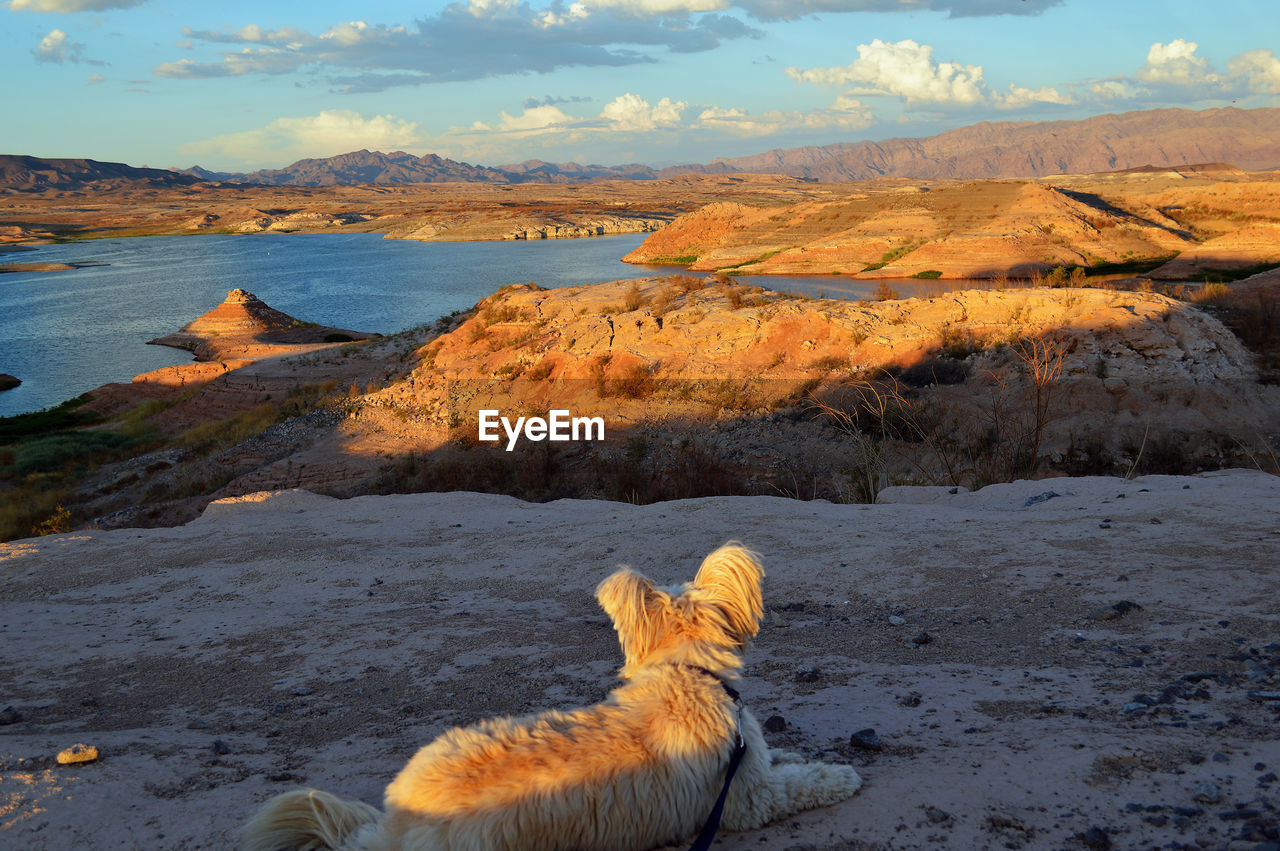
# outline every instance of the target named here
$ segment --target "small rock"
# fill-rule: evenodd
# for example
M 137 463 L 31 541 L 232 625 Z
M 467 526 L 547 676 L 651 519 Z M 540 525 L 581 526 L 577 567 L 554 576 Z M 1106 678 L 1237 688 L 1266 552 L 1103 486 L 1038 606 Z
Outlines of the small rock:
M 298 696 L 306 696 L 314 693 L 314 689 L 309 687 L 297 687 L 291 690 L 291 694 Z
M 1213 762 L 1220 763 L 1226 763 L 1230 761 L 1230 758 L 1225 754 L 1221 752 L 1215 752 L 1211 758 Z
M 781 715 L 771 715 L 762 725 L 764 730 L 773 733 L 784 732 L 787 728 L 787 722 Z
M 58 764 L 67 765 L 91 762 L 99 759 L 99 753 L 96 747 L 82 744 L 77 744 L 58 753 L 56 759 Z
M 201 719 L 196 719 L 188 723 L 187 728 L 192 730 L 201 729 L 206 729 L 210 726 Z
M 1140 611 L 1144 608 L 1136 603 L 1126 600 L 1122 600 L 1114 604 L 1096 609 L 1090 613 L 1090 618 L 1103 621 L 1116 619 L 1125 615 L 1132 611 Z
M 917 693 L 912 693 L 898 698 L 898 702 L 901 706 L 912 708 L 920 706 L 922 702 L 922 697 Z
M 1141 702 L 1130 702 L 1132 703 L 1125 704 L 1122 710 L 1125 714 L 1134 714 L 1144 712 L 1150 708 L 1149 705 Z
M 1269 772 L 1258 777 L 1258 784 L 1264 786 L 1277 782 L 1277 775 L 1273 772 Z
M 900 626 L 905 624 L 906 622 L 905 618 L 897 615 L 892 615 L 887 619 L 891 625 Z
M 1113 846 L 1108 833 L 1104 828 L 1097 826 L 1092 826 L 1083 833 L 1077 834 L 1077 838 L 1088 848 L 1101 849 L 1109 849 Z
M 936 807 L 928 807 L 926 810 L 926 817 L 931 823 L 940 824 L 950 820 L 952 815 Z
M 867 728 L 853 733 L 850 739 L 850 745 L 864 750 L 877 751 L 882 750 L 882 744 L 873 728 Z
M 230 748 L 222 739 L 218 739 L 213 742 L 211 747 L 214 753 L 218 755 L 226 755 L 232 753 Z
M 0 726 L 5 725 L 9 725 L 17 723 L 23 720 L 23 715 L 13 707 L 9 706 L 0 711 Z
M 1199 807 L 1174 806 L 1172 808 L 1175 814 L 1182 817 L 1190 818 L 1197 817 L 1203 814 L 1204 810 Z
M 912 639 L 913 642 L 918 645 L 923 645 L 928 644 L 933 640 L 929 633 L 923 631 Z
M 820 681 L 822 676 L 820 670 L 816 669 L 807 669 L 799 671 L 795 676 L 795 681 L 801 683 L 812 683 Z
M 1222 801 L 1222 795 L 1218 785 L 1207 781 L 1198 786 L 1193 799 L 1199 803 L 1208 804 L 1216 804 Z
M 1162 525 L 1162 519 L 1155 517 L 1149 519 L 1152 525 Z

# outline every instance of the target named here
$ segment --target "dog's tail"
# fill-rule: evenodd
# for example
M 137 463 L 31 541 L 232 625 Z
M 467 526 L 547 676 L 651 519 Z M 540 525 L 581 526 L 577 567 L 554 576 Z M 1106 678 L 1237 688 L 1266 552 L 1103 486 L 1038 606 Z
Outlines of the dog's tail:
M 322 791 L 300 789 L 278 795 L 267 802 L 244 827 L 240 836 L 239 851 L 328 851 L 341 848 L 362 826 L 377 823 L 383 816 L 379 810 L 362 802 L 348 801 Z

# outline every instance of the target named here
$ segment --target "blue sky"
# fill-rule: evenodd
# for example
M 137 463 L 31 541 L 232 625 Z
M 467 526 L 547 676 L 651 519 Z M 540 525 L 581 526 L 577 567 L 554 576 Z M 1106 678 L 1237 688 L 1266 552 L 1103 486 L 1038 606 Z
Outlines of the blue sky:
M 537 159 L 611 164 L 697 162 L 803 145 L 927 135 L 980 121 L 1054 120 L 1154 107 L 1280 106 L 1280 14 L 1275 0 L 647 0 L 480 0 L 411 4 L 374 0 L 358 3 L 171 3 L 160 0 L 0 0 L 0 73 L 6 81 L 0 152 L 232 170 L 278 167 L 308 156 L 326 156 L 362 148 L 428 153 L 489 165 Z

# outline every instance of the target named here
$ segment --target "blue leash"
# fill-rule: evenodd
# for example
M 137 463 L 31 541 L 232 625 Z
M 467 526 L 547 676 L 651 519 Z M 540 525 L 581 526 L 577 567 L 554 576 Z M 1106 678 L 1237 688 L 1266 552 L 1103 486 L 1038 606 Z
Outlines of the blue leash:
M 722 685 L 730 696 L 738 710 L 738 728 L 735 733 L 735 746 L 727 767 L 726 776 L 722 790 L 708 818 L 689 851 L 708 851 L 717 833 L 730 786 L 747 748 L 741 733 L 741 713 L 742 709 L 739 693 L 721 680 Z

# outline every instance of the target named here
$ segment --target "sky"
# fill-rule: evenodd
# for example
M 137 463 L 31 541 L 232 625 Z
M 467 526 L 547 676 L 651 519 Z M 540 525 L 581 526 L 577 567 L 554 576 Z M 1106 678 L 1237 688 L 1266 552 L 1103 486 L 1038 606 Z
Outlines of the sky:
M 929 135 L 982 121 L 1062 120 L 1141 108 L 1280 107 L 1280 4 L 1275 0 L 635 0 L 460 0 L 452 3 L 312 0 L 305 4 L 219 0 L 218 4 L 150 0 L 0 0 L 0 74 L 5 82 L 0 122 L 0 153 L 86 158 L 140 165 L 246 171 L 363 149 L 439 155 L 485 166 L 526 161 L 667 165 L 799 146 Z

